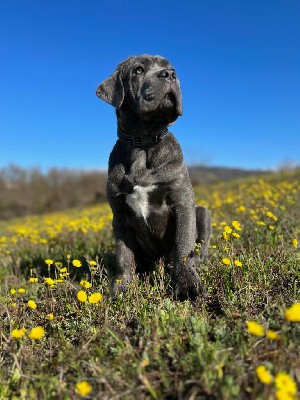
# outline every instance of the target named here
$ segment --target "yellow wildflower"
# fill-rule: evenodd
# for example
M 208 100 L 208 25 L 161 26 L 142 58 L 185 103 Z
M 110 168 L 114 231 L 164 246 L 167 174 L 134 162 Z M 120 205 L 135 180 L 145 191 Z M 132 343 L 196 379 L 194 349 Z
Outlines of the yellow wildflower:
M 73 266 L 77 267 L 81 267 L 82 265 L 80 260 L 75 259 L 75 260 L 72 261 Z
M 96 266 L 97 264 L 97 262 L 92 260 L 88 261 L 89 265 L 92 266 Z
M 268 384 L 272 383 L 273 379 L 274 379 L 272 375 L 268 370 L 265 365 L 259 365 L 255 370 L 258 378 L 261 382 L 268 385 Z
M 264 226 L 266 226 L 266 223 L 262 221 L 257 221 L 257 225 Z
M 27 302 L 29 308 L 34 309 L 38 308 L 37 307 L 37 305 L 34 300 L 28 300 L 28 304 Z
M 86 302 L 87 300 L 87 295 L 85 291 L 81 290 L 79 291 L 78 291 L 77 295 L 77 299 L 81 302 Z
M 230 234 L 224 231 L 222 234 L 224 240 L 227 241 L 230 239 Z
M 102 294 L 98 292 L 91 294 L 88 298 L 89 303 L 95 304 L 102 300 Z
M 275 228 L 275 226 L 271 225 L 268 226 L 269 230 L 274 230 Z
M 13 329 L 11 332 L 10 336 L 15 339 L 17 339 L 21 338 L 25 335 L 26 329 L 24 328 L 20 328 L 22 329 Z
M 21 295 L 22 294 L 26 292 L 25 288 L 19 288 L 18 291 Z
M 233 220 L 232 225 L 237 231 L 241 231 L 242 230 L 241 225 L 238 221 L 234 221 Z
M 16 290 L 12 288 L 11 290 L 10 288 L 10 292 L 12 295 L 16 294 Z
M 28 337 L 32 339 L 37 340 L 41 339 L 45 334 L 44 328 L 40 326 L 39 326 L 32 328 L 28 335 Z
M 275 221 L 277 221 L 277 217 L 271 212 L 269 211 L 266 213 L 267 217 L 271 218 Z
M 45 262 L 48 266 L 52 265 L 54 262 L 54 261 L 50 259 L 46 259 Z
M 240 238 L 240 235 L 238 233 L 234 232 L 233 231 L 232 236 L 238 239 Z
M 29 280 L 30 283 L 33 283 L 38 282 L 38 278 L 34 277 L 30 277 Z
M 46 283 L 50 286 L 54 285 L 55 281 L 51 278 L 46 277 L 45 279 L 44 277 L 45 283 Z
M 50 321 L 52 321 L 54 318 L 54 314 L 53 313 L 49 313 L 47 316 Z
M 67 272 L 67 268 L 65 267 L 64 267 L 60 269 L 60 273 L 66 273 Z
M 292 244 L 294 248 L 298 248 L 298 240 L 297 239 L 293 239 L 292 242 Z
M 290 375 L 284 372 L 280 372 L 276 374 L 275 379 L 275 386 L 278 392 L 285 392 L 292 399 L 294 399 L 297 393 L 297 387 L 295 382 L 290 376 Z
M 291 307 L 286 310 L 284 315 L 286 320 L 293 322 L 300 322 L 300 303 L 294 303 Z
M 238 260 L 235 260 L 234 262 L 235 266 L 240 267 L 242 267 L 242 262 Z
M 226 258 L 223 258 L 222 261 L 223 264 L 227 266 L 229 266 L 231 263 L 230 259 Z
M 226 225 L 224 228 L 224 232 L 228 233 L 229 234 L 233 233 L 232 232 L 232 228 L 230 226 Z
M 81 280 L 80 283 L 80 285 L 86 289 L 88 289 L 92 286 L 91 283 L 85 280 Z
M 76 390 L 79 395 L 83 397 L 84 397 L 90 394 L 92 390 L 92 386 L 88 382 L 84 380 L 85 381 L 78 382 L 76 385 Z
M 275 395 L 275 399 L 278 400 L 296 400 L 296 397 L 283 390 L 276 390 Z
M 255 321 L 251 320 L 246 322 L 248 331 L 251 335 L 257 336 L 261 337 L 265 335 L 265 331 L 263 326 Z
M 266 337 L 271 340 L 278 340 L 280 337 L 278 333 L 270 329 L 269 328 L 266 332 Z

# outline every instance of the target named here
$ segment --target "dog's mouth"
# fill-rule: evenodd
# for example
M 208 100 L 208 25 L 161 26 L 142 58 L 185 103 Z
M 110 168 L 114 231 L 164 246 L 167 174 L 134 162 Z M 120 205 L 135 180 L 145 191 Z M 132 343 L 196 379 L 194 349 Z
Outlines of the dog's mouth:
M 176 98 L 174 94 L 172 93 L 167 93 L 165 97 L 164 97 L 159 105 L 158 109 L 174 109 L 176 106 Z

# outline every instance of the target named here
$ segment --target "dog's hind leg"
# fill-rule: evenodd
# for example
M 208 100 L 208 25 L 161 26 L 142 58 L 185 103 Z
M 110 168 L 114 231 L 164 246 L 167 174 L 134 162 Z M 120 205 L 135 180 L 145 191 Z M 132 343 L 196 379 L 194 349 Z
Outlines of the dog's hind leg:
M 200 254 L 200 261 L 204 261 L 207 257 L 212 232 L 212 228 L 211 217 L 209 210 L 205 207 L 198 205 L 200 206 L 196 206 L 196 216 L 197 236 L 196 243 L 201 245 Z

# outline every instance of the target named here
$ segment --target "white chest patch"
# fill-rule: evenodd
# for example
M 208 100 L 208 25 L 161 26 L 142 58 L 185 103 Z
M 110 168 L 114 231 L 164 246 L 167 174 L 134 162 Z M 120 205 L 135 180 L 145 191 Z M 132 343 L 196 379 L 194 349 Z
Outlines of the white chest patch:
M 146 221 L 146 219 L 149 214 L 149 210 L 148 193 L 152 191 L 156 188 L 156 185 L 152 185 L 145 187 L 137 185 L 133 188 L 133 193 L 126 195 L 126 201 L 127 203 L 136 214 L 138 216 L 142 216 Z

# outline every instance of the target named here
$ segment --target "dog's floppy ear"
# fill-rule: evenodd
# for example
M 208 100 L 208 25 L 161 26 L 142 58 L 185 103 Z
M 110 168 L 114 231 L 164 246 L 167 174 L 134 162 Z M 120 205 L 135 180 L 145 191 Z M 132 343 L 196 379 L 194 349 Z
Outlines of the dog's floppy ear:
M 110 77 L 101 83 L 98 87 L 96 91 L 97 96 L 113 106 L 117 109 L 119 109 L 123 102 L 125 94 L 124 91 L 124 87 L 122 81 L 122 74 L 120 69 L 117 69 Z

